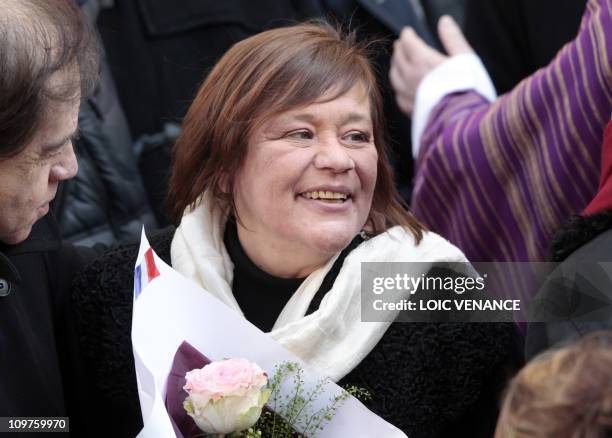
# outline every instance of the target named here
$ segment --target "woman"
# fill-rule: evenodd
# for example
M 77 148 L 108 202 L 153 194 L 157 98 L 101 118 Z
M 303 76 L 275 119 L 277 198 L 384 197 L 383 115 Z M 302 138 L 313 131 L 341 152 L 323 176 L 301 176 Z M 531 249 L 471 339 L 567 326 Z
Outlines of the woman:
M 365 49 L 325 24 L 305 24 L 266 32 L 238 43 L 222 58 L 201 87 L 183 123 L 182 133 L 175 146 L 170 198 L 173 216 L 181 225 L 149 239 L 155 251 L 172 266 L 244 316 L 319 371 L 342 384 L 354 384 L 369 389 L 373 396 L 369 408 L 414 437 L 442 436 L 463 429 L 472 436 L 492 434 L 496 416 L 495 400 L 513 363 L 514 328 L 502 325 L 361 323 L 359 319 L 359 282 L 361 261 L 466 261 L 460 251 L 438 236 L 426 232 L 399 203 L 385 152 L 381 100 Z M 86 363 L 98 384 L 95 414 L 114 419 L 101 433 L 111 436 L 135 435 L 141 426 L 130 339 L 132 265 L 136 257 L 137 245 L 127 245 L 112 251 L 93 265 L 76 284 L 77 316 L 82 333 L 80 343 Z

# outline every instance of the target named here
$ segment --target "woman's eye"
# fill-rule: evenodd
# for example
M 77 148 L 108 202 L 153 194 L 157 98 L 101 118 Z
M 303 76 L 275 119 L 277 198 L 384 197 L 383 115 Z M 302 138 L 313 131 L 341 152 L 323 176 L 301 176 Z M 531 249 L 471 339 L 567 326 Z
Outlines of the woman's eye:
M 311 132 L 307 130 L 300 130 L 298 131 L 294 131 L 287 134 L 287 137 L 294 139 L 301 140 L 308 140 L 313 138 L 313 136 Z
M 369 143 L 370 141 L 370 137 L 368 134 L 361 132 L 351 132 L 344 136 L 345 140 L 355 143 Z

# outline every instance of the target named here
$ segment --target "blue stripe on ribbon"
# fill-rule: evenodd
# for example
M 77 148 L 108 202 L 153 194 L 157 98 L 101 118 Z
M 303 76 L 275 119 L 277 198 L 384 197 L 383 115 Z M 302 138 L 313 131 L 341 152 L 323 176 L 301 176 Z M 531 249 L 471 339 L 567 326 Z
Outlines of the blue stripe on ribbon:
M 135 269 L 134 278 L 134 291 L 136 299 L 140 294 L 142 289 L 141 275 L 142 277 L 141 265 L 137 265 Z

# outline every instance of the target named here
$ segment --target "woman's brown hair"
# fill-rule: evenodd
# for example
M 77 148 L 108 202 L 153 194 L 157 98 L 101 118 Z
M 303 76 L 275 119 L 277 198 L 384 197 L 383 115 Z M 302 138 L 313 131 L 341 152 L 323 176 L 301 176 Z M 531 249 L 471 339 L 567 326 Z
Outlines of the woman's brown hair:
M 250 136 L 253 131 L 272 116 L 318 101 L 329 92 L 334 92 L 331 100 L 344 94 L 358 84 L 365 86 L 370 101 L 374 140 L 378 151 L 378 175 L 367 228 L 369 233 L 376 235 L 395 225 L 402 225 L 412 232 L 417 242 L 422 238 L 423 227 L 408 211 L 397 191 L 386 151 L 382 100 L 368 56 L 368 44 L 357 44 L 354 32 L 346 35 L 324 22 L 310 22 L 267 31 L 237 43 L 221 59 L 212 70 L 199 90 L 183 121 L 182 132 L 174 146 L 172 171 L 170 179 L 169 202 L 172 219 L 178 223 L 186 208 L 195 206 L 205 190 L 209 190 L 222 207 L 228 207 L 235 214 L 233 181 L 246 155 Z

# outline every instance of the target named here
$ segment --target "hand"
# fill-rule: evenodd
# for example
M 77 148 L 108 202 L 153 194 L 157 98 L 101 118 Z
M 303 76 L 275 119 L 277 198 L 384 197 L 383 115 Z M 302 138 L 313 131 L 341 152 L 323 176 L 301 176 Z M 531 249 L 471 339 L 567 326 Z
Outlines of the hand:
M 417 87 L 425 76 L 449 57 L 464 53 L 473 53 L 473 50 L 465 38 L 459 26 L 450 16 L 442 16 L 438 23 L 438 34 L 445 49 L 449 56 L 443 54 L 428 45 L 409 27 L 403 29 L 399 39 L 395 41 L 390 71 L 390 80 L 396 94 L 396 100 L 401 110 L 410 116 L 413 110 Z

